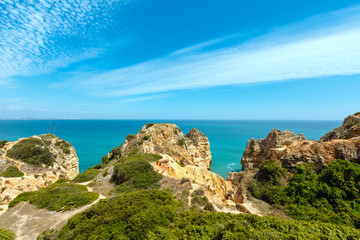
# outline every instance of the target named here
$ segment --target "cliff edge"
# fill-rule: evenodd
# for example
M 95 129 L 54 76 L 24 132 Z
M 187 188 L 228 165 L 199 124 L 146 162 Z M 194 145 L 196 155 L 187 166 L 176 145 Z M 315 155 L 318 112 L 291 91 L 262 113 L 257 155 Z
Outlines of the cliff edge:
M 74 179 L 79 173 L 79 162 L 74 148 L 70 143 L 59 138 L 49 133 L 48 135 L 34 136 L 27 138 L 22 138 L 17 141 L 13 142 L 2 141 L 0 149 L 0 204 L 7 204 L 19 194 L 25 192 L 34 191 L 51 184 L 61 178 Z

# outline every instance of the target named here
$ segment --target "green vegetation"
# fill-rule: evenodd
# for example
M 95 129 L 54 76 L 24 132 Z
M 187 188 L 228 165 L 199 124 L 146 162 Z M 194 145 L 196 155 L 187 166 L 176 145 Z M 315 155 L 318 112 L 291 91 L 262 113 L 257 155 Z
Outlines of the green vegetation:
M 178 140 L 178 143 L 180 146 L 184 146 L 185 144 L 185 139 L 183 138 Z
M 0 229 L 0 239 L 3 240 L 13 240 L 15 238 L 15 234 L 9 230 L 1 228 Z
M 154 125 L 153 123 L 149 123 L 144 126 L 146 126 L 146 130 L 147 129 Z
M 5 146 L 6 143 L 10 141 L 7 140 L 4 140 L 0 141 L 0 148 L 4 146 Z
M 118 185 L 120 185 L 116 189 L 117 192 L 122 192 L 143 189 L 150 189 L 156 187 L 157 182 L 162 179 L 162 175 L 156 172 L 148 161 L 140 158 L 135 158 L 134 155 L 123 160 L 115 166 L 113 175 L 111 181 Z
M 86 186 L 78 185 L 79 184 L 66 183 L 55 183 L 47 187 L 34 192 L 23 193 L 17 196 L 14 200 L 10 202 L 9 207 L 14 207 L 18 203 L 22 201 L 28 201 L 39 208 L 45 208 L 50 210 L 59 211 L 64 211 L 68 210 L 89 204 L 98 198 L 98 194 L 93 192 L 88 192 Z
M 246 214 L 235 215 L 223 213 L 184 211 L 179 211 L 179 205 L 169 192 L 154 190 L 138 191 L 122 194 L 108 200 L 103 200 L 88 210 L 73 217 L 59 233 L 58 239 L 99 239 L 99 235 L 103 239 L 358 239 L 360 235 L 358 230 L 345 226 L 303 221 L 293 221 L 284 219 L 258 216 Z
M 4 171 L 0 173 L 0 177 L 20 177 L 24 176 L 24 173 L 23 172 L 19 170 L 17 166 L 12 166 L 8 168 Z
M 25 202 L 29 201 L 29 199 L 36 193 L 34 192 L 25 192 L 18 195 L 18 196 L 9 203 L 9 208 L 11 208 L 15 206 L 19 203 L 24 201 Z
M 360 228 L 360 165 L 346 160 L 335 160 L 328 165 L 320 174 L 316 174 L 310 165 L 299 165 L 294 173 L 285 186 L 282 182 L 285 178 L 285 170 L 272 161 L 265 161 L 260 167 L 256 178 L 250 185 L 249 190 L 254 196 L 267 202 L 276 205 L 292 217 L 301 220 L 313 220 L 338 224 L 343 224 L 354 227 Z
M 357 116 L 360 116 L 360 112 L 358 112 L 353 115 Z
M 72 181 L 76 183 L 88 182 L 89 181 L 93 180 L 101 171 L 102 170 L 91 168 L 89 168 L 84 172 L 76 176 Z
M 63 140 L 59 141 L 58 140 L 55 144 L 55 146 L 56 146 L 60 147 L 65 154 L 70 154 L 70 144 L 67 142 Z
M 138 149 L 134 149 L 136 150 L 131 151 L 126 158 L 123 158 L 123 160 L 131 161 L 132 160 L 144 160 L 150 162 L 156 161 L 162 158 L 162 156 L 161 155 L 153 154 L 148 154 L 140 152 Z
M 131 141 L 131 140 L 136 138 L 136 135 L 132 134 L 130 134 L 126 136 L 126 140 Z
M 191 195 L 191 204 L 192 206 L 196 206 L 201 208 L 205 210 L 211 211 L 215 211 L 215 210 L 213 206 L 209 201 L 202 189 L 196 189 Z
M 7 156 L 14 159 L 23 161 L 23 162 L 31 164 L 35 166 L 40 166 L 44 163 L 47 167 L 52 165 L 54 161 L 54 157 L 50 152 L 48 146 L 46 146 L 43 140 L 36 138 L 29 138 L 20 141 L 7 151 Z
M 150 137 L 147 135 L 146 134 L 143 138 L 144 142 L 145 141 L 149 140 Z

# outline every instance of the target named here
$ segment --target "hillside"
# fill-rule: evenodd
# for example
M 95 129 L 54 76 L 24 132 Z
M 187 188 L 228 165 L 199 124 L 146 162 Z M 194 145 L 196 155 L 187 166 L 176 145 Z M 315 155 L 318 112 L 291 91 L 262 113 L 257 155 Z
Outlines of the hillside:
M 263 140 L 250 139 L 243 157 L 244 171 L 239 173 L 231 172 L 227 181 L 209 170 L 211 159 L 210 144 L 206 136 L 197 129 L 193 129 L 186 135 L 174 124 L 147 124 L 135 135 L 128 135 L 123 144 L 113 149 L 102 158 L 102 163 L 91 168 L 75 177 L 64 176 L 56 182 L 36 191 L 20 194 L 10 202 L 10 209 L 0 217 L 0 228 L 11 229 L 17 239 L 43 239 L 360 239 L 360 233 L 360 199 L 360 167 L 357 156 L 346 153 L 358 150 L 358 136 L 346 139 L 334 139 L 330 141 L 309 141 L 302 135 L 297 135 L 289 131 L 274 130 Z M 10 145 L 6 144 L 5 152 L 9 151 Z M 42 168 L 52 168 L 43 163 Z M 334 160 L 339 156 L 343 160 Z

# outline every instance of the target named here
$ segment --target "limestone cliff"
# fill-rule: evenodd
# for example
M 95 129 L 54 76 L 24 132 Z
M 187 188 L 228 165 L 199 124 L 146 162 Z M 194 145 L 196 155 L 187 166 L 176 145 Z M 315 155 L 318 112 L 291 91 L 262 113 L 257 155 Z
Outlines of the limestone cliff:
M 281 131 L 277 129 L 273 129 L 268 135 L 265 139 L 255 140 L 257 139 L 250 139 L 247 144 L 241 160 L 242 169 L 244 170 L 250 168 L 254 168 L 258 167 L 266 159 L 272 159 L 277 158 L 278 154 L 282 154 L 286 148 L 292 144 L 297 143 L 307 139 L 301 134 L 297 135 L 289 130 Z
M 209 171 L 211 160 L 210 144 L 208 138 L 201 132 L 197 129 L 193 128 L 186 135 L 174 124 L 147 124 L 141 129 L 137 135 L 128 135 L 124 143 L 118 148 L 114 149 L 107 157 L 111 159 L 128 156 L 131 151 L 138 150 L 144 153 L 161 155 L 162 159 L 151 163 L 155 170 L 167 177 L 178 179 L 186 178 L 201 186 L 209 200 L 218 207 L 229 207 L 234 209 L 236 205 L 232 200 L 230 195 L 233 191 L 232 184 L 220 176 Z M 113 169 L 110 165 L 106 170 L 110 174 L 106 175 L 100 174 L 97 178 L 97 182 L 106 181 L 110 181 Z
M 343 126 L 330 132 L 323 137 L 321 141 L 309 141 L 301 134 L 297 135 L 289 131 L 272 130 L 265 139 L 257 140 L 253 139 L 249 140 L 241 160 L 243 170 L 259 166 L 264 160 L 269 159 L 278 161 L 286 168 L 295 168 L 296 164 L 308 163 L 313 164 L 316 169 L 320 170 L 331 161 L 335 159 L 342 159 L 360 163 L 360 132 L 357 131 L 360 129 L 360 118 L 354 114 L 345 119 Z M 349 127 L 349 122 L 352 125 Z
M 331 131 L 325 135 L 321 138 L 321 141 L 330 141 L 336 139 L 349 139 L 358 136 L 360 136 L 360 113 L 356 113 L 353 115 L 351 115 L 346 118 L 343 122 L 342 126 Z
M 0 148 L 0 173 L 4 173 L 9 168 L 15 166 L 23 173 L 22 177 L 9 177 L 0 176 L 0 204 L 7 204 L 19 194 L 23 192 L 34 191 L 46 186 L 47 186 L 61 178 L 74 179 L 79 173 L 79 162 L 74 148 L 71 144 L 52 135 L 42 135 L 40 136 L 34 136 L 30 138 L 23 138 L 13 142 L 9 142 Z M 43 151 L 45 152 L 47 157 L 52 161 L 47 164 L 34 164 L 34 156 Z M 33 145 L 27 145 L 28 149 L 23 152 L 24 156 L 28 157 L 25 163 L 19 156 L 20 148 L 27 140 L 31 140 Z M 13 155 L 8 153 L 14 152 L 14 148 L 18 151 Z M 33 154 L 32 158 L 27 156 Z M 40 158 L 44 159 L 45 157 Z
M 145 153 L 162 154 L 166 154 L 172 157 L 177 162 L 183 165 L 194 165 L 198 167 L 209 169 L 211 161 L 210 145 L 207 137 L 198 130 L 194 128 L 185 135 L 175 124 L 162 124 L 147 124 L 143 127 L 141 129 L 137 135 L 128 135 L 125 141 L 121 148 L 121 154 L 125 156 L 134 149 L 138 149 Z

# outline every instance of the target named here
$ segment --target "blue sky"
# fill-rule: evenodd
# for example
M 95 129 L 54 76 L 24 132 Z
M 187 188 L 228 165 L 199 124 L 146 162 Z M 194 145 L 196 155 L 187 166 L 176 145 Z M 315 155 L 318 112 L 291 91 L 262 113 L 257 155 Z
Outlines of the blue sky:
M 106 0 L 16 1 L 0 0 L 0 119 L 12 118 L 147 119 L 293 119 L 339 120 L 352 113 L 360 111 L 360 2 L 348 0 L 290 1 L 280 0 L 264 1 L 166 0 Z

